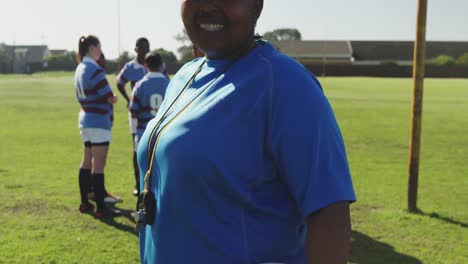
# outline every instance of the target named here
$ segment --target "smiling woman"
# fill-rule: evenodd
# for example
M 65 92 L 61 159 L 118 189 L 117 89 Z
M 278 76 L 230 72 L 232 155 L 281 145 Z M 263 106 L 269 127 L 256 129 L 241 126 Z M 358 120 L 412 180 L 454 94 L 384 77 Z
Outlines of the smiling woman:
M 140 231 L 140 253 L 142 263 L 305 263 L 345 263 L 348 255 L 350 230 L 349 205 L 355 198 L 343 141 L 332 110 L 317 80 L 301 65 L 277 51 L 267 42 L 255 37 L 255 26 L 263 7 L 262 0 L 184 0 L 181 5 L 182 18 L 190 40 L 207 55 L 188 63 L 174 76 L 167 89 L 166 96 L 156 117 L 148 125 L 141 139 L 138 151 L 142 195 L 139 200 L 139 222 L 146 225 Z
M 192 42 L 204 52 L 209 59 L 224 58 L 235 58 L 243 55 L 249 51 L 253 46 L 254 40 L 254 34 L 256 22 L 260 15 L 263 5 L 263 1 L 238 0 L 232 1 L 225 1 L 221 4 L 215 3 L 218 1 L 207 1 L 187 0 L 182 3 L 181 9 L 182 19 L 188 35 Z

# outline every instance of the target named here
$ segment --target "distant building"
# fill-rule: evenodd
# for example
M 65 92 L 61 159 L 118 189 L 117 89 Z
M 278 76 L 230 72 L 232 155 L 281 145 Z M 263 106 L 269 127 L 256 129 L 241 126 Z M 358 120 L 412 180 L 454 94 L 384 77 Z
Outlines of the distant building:
M 50 54 L 50 55 L 59 56 L 63 56 L 68 54 L 68 51 L 66 50 L 56 49 L 58 50 L 51 50 L 53 49 L 49 50 Z
M 9 71 L 10 67 L 10 58 L 6 52 L 6 45 L 2 43 L 0 43 L 0 73 L 7 72 Z
M 11 59 L 11 63 L 10 68 L 13 73 L 29 73 L 39 71 L 44 69 L 44 60 L 47 55 L 50 54 L 47 46 L 43 45 L 37 45 L 25 46 L 27 45 L 14 46 L 4 45 L 3 47 L 5 51 Z
M 284 53 L 294 58 L 303 64 L 314 65 L 319 65 L 323 64 L 332 65 L 373 65 L 392 64 L 404 66 L 412 65 L 413 61 L 414 41 L 330 41 L 316 40 L 298 41 L 294 40 L 292 41 L 271 41 L 271 44 Z M 448 55 L 456 59 L 465 53 L 468 53 L 468 42 L 430 41 L 426 42 L 426 55 L 427 61 L 441 55 Z
M 304 64 L 331 64 L 350 65 L 354 62 L 352 46 L 349 41 L 308 41 L 289 40 L 285 41 L 271 41 L 271 44 L 283 53 L 295 59 Z
M 353 48 L 353 55 L 356 65 L 379 65 L 387 63 L 391 63 L 405 66 L 412 65 L 413 61 L 414 45 L 414 41 L 350 41 Z M 428 60 L 436 57 L 440 55 L 448 55 L 456 59 L 457 58 L 465 53 L 468 53 L 468 42 L 455 42 L 433 41 L 428 41 L 426 44 L 426 57 Z

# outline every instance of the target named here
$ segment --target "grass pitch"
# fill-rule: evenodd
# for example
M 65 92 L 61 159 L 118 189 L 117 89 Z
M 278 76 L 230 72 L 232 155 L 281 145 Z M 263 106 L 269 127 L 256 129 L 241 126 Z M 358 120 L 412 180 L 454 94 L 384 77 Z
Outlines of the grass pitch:
M 468 80 L 454 79 L 428 79 L 425 85 L 419 195 L 420 214 L 409 214 L 406 210 L 408 147 L 412 90 L 412 79 L 354 78 L 321 78 L 323 87 L 333 106 L 344 136 L 358 200 L 352 207 L 353 233 L 351 263 L 468 263 Z M 78 212 L 79 198 L 77 177 L 82 145 L 77 126 L 78 107 L 74 94 L 72 73 L 52 73 L 27 76 L 11 75 L 0 75 L 0 217 L 0 263 L 138 263 L 138 239 L 133 229 L 134 223 L 127 217 L 120 217 L 113 220 L 100 221 Z M 133 210 L 136 200 L 131 194 L 134 182 L 130 157 L 132 146 L 127 123 L 127 113 L 123 99 L 116 105 L 113 135 L 106 171 L 106 184 L 109 190 L 123 197 L 124 201 L 118 208 Z M 109 76 L 110 83 L 114 84 L 115 76 Z

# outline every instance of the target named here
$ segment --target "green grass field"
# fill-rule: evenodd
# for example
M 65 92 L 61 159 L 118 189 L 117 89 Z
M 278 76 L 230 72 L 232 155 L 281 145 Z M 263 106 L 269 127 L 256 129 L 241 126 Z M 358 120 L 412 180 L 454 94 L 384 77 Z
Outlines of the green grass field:
M 412 79 L 352 78 L 321 78 L 324 89 L 334 108 L 345 139 L 358 201 L 352 207 L 353 234 L 351 263 L 468 263 L 468 80 L 428 79 L 425 88 L 419 195 L 420 214 L 411 214 L 406 211 L 408 144 L 412 89 Z M 28 76 L 0 75 L 0 253 L 0 263 L 138 263 L 138 239 L 133 230 L 133 222 L 125 216 L 105 221 L 100 221 L 78 212 L 79 196 L 77 177 L 82 145 L 77 126 L 78 105 L 75 100 L 72 73 L 53 73 Z M 133 183 L 131 160 L 131 140 L 128 130 L 126 109 L 122 99 L 116 107 L 116 117 L 113 133 L 113 140 L 106 170 L 106 186 L 114 193 L 121 195 L 125 201 L 117 207 L 128 210 L 134 209 L 135 199 L 131 194 Z M 109 76 L 110 82 L 114 83 L 114 76 Z

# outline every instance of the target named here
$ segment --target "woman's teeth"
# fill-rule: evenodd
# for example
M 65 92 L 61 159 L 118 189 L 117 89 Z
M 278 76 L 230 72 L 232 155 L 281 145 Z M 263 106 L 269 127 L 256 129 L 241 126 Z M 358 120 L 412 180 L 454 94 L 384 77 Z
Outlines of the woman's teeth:
M 204 30 L 213 32 L 215 31 L 219 31 L 223 29 L 224 27 L 224 25 L 218 24 L 200 24 L 200 28 Z

